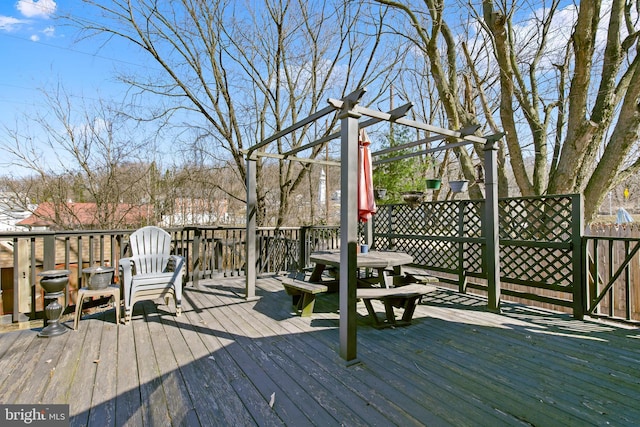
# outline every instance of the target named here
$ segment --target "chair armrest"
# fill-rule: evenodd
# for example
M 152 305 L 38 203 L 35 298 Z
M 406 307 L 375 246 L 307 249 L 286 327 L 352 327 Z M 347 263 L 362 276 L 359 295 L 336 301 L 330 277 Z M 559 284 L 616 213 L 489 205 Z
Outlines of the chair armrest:
M 185 260 L 183 256 L 177 255 L 170 255 L 169 258 L 166 269 L 164 270 L 167 272 L 179 272 L 184 273 L 180 271 L 183 269 Z
M 168 261 L 164 271 L 167 272 L 172 272 L 176 271 L 177 265 L 179 261 L 175 256 L 171 255 L 170 255 L 168 259 Z
M 121 258 L 119 261 L 119 273 L 120 279 L 122 284 L 126 285 L 130 283 L 134 274 L 135 274 L 134 269 L 134 264 L 132 258 Z

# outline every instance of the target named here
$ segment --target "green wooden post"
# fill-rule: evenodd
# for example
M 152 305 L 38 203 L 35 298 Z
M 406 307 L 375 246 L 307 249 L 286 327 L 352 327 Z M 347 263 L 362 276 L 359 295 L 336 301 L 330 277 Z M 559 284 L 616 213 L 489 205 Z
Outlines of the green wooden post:
M 458 277 L 459 282 L 458 284 L 460 293 L 466 293 L 468 281 L 466 271 L 464 268 L 465 251 L 464 248 L 464 214 L 467 202 L 465 201 L 457 201 L 458 211 L 458 235 L 461 239 L 458 243 Z
M 256 269 L 256 250 L 257 206 L 257 193 L 256 160 L 248 158 L 246 164 L 246 187 L 247 195 L 246 218 L 246 242 L 245 246 L 246 250 L 245 277 L 245 297 L 248 301 L 256 299 L 255 289 L 257 276 Z
M 310 226 L 303 226 L 300 228 L 299 243 L 299 254 L 298 267 L 298 271 L 303 271 L 306 267 L 306 263 L 308 258 L 307 249 L 307 237 Z
M 345 100 L 345 104 L 340 116 L 341 122 L 341 220 L 340 261 L 341 269 L 339 289 L 340 322 L 339 326 L 340 342 L 340 356 L 349 363 L 356 361 L 357 353 L 357 315 L 356 311 L 357 265 L 358 223 L 357 198 L 358 158 L 358 134 L 359 130 L 358 119 L 361 115 L 351 110 L 356 101 Z
M 588 295 L 587 289 L 586 270 L 584 266 L 589 264 L 585 261 L 587 256 L 586 243 L 583 248 L 584 212 L 584 205 L 582 196 L 576 193 L 572 198 L 572 257 L 573 279 L 573 316 L 578 319 L 583 319 L 585 311 L 587 310 L 586 295 Z
M 489 310 L 496 311 L 500 310 L 501 289 L 500 268 L 499 226 L 498 209 L 498 191 L 497 168 L 497 153 L 498 149 L 497 140 L 488 139 L 484 147 L 485 179 L 485 211 L 483 227 L 486 241 L 485 256 L 486 256 L 485 265 L 487 269 L 488 301 L 488 306 Z
M 43 270 L 51 270 L 55 268 L 55 234 L 48 234 L 43 237 L 44 260 L 43 258 Z
M 202 231 L 198 228 L 194 229 L 193 248 L 192 252 L 193 252 L 192 258 L 193 260 L 193 286 L 199 289 L 200 270 L 201 266 L 200 245 L 202 237 Z

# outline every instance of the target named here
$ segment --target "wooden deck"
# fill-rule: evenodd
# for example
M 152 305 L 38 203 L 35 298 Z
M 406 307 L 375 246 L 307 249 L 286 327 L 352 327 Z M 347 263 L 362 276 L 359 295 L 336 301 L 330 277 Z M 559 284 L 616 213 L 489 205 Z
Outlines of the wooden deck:
M 320 425 L 412 425 L 495 426 L 534 425 L 539 426 L 638 425 L 640 410 L 640 331 L 598 323 L 577 321 L 565 316 L 516 305 L 505 305 L 502 315 L 488 312 L 482 299 L 441 289 L 427 296 L 417 309 L 413 326 L 378 331 L 370 326 L 363 303 L 359 303 L 358 364 L 347 367 L 338 354 L 337 294 L 320 295 L 312 318 L 292 316 L 289 298 L 277 280 L 268 277 L 258 280 L 259 301 L 247 302 L 237 294 L 243 289 L 243 278 L 201 282 L 201 289 L 185 289 L 182 316 L 176 318 L 171 307 L 145 302 L 137 305 L 131 324 L 116 326 L 113 309 L 83 318 L 78 331 L 51 338 L 37 338 L 37 328 L 0 334 L 0 403 L 70 403 L 71 425 L 107 426 Z

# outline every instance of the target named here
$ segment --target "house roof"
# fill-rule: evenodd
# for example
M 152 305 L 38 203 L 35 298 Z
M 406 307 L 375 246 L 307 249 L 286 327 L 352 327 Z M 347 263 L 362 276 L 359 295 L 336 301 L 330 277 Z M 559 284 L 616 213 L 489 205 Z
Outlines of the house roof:
M 57 225 L 69 227 L 88 226 L 93 226 L 101 223 L 105 220 L 100 221 L 100 213 L 104 214 L 104 206 L 99 213 L 97 203 L 78 203 L 70 202 L 57 205 L 51 202 L 43 202 L 37 206 L 33 214 L 16 224 L 18 225 L 32 227 L 48 227 Z M 137 225 L 152 214 L 153 210 L 152 206 L 148 205 L 137 205 L 121 203 L 116 206 L 112 215 L 114 223 L 118 223 L 118 226 Z M 106 210 L 111 210 L 109 205 Z

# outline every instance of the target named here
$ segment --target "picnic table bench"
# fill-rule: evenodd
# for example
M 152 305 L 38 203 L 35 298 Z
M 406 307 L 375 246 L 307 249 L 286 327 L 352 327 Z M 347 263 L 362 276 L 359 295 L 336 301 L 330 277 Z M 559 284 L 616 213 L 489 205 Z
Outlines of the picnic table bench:
M 372 321 L 372 326 L 378 329 L 399 326 L 403 326 L 410 325 L 416 306 L 420 302 L 423 295 L 436 290 L 434 286 L 416 283 L 392 288 L 357 288 L 357 298 L 362 300 Z M 384 304 L 385 310 L 385 319 L 381 320 L 376 313 L 371 302 L 373 300 L 379 300 Z M 404 312 L 400 320 L 395 319 L 394 307 L 399 308 L 403 308 Z
M 316 283 L 303 280 L 296 277 L 286 277 L 281 280 L 287 294 L 292 296 L 292 305 L 296 307 L 296 311 L 300 313 L 301 317 L 308 317 L 312 315 L 314 309 L 316 294 L 325 293 L 330 291 L 334 291 L 337 283 L 332 282 L 324 284 L 322 283 Z
M 391 288 L 357 288 L 357 299 L 362 299 L 372 320 L 373 326 L 379 329 L 394 326 L 403 326 L 411 324 L 414 311 L 421 298 L 425 294 L 435 290 L 435 286 L 430 286 L 420 283 L 434 282 L 433 278 L 424 278 L 417 283 Z M 292 296 L 292 304 L 301 317 L 310 317 L 313 313 L 317 294 L 335 291 L 336 281 L 324 284 L 310 282 L 293 277 L 286 277 L 281 280 L 287 294 Z M 382 321 L 377 317 L 370 300 L 381 300 L 385 307 L 386 319 Z M 404 312 L 401 320 L 396 320 L 393 307 L 403 308 Z

